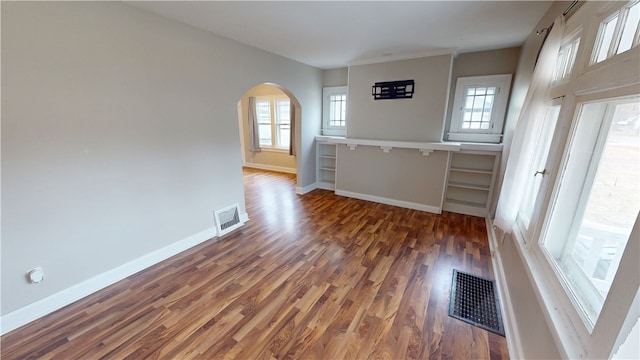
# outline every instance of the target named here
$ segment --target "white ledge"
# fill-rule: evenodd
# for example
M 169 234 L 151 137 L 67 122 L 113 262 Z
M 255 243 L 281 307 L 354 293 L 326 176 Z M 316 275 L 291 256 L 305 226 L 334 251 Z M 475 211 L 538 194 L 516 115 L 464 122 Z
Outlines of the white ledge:
M 503 149 L 503 144 L 491 143 L 457 142 L 445 141 L 447 142 L 419 142 L 403 141 L 385 140 L 363 139 L 334 136 L 316 135 L 316 141 L 347 145 L 351 150 L 355 150 L 358 145 L 379 147 L 383 152 L 387 153 L 394 148 L 418 149 L 424 156 L 428 156 L 432 151 L 458 151 L 463 150 L 501 152 Z
M 428 156 L 432 151 L 459 151 L 463 144 L 456 142 L 414 142 L 404 141 L 382 140 L 348 138 L 330 137 L 326 139 L 329 143 L 344 144 L 348 146 L 352 151 L 358 146 L 371 146 L 378 147 L 386 153 L 388 153 L 393 148 L 416 149 L 420 151 L 424 156 Z
M 491 143 L 476 143 L 465 142 L 461 143 L 461 150 L 471 150 L 486 151 L 501 152 L 503 149 L 503 144 Z

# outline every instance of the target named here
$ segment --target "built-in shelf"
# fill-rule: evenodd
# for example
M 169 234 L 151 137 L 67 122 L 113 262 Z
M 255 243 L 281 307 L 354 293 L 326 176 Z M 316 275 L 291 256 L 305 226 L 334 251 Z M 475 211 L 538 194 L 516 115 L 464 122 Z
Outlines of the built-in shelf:
M 481 190 L 485 191 L 489 191 L 490 190 L 490 186 L 486 185 L 482 185 L 470 183 L 465 183 L 449 181 L 447 186 L 454 187 Z
M 471 173 L 486 174 L 491 174 L 494 173 L 490 170 L 486 170 L 469 168 L 450 167 L 450 171 L 461 172 Z
M 396 149 L 414 149 L 427 156 L 435 151 L 448 152 L 448 165 L 446 179 L 442 184 L 444 191 L 441 210 L 484 217 L 489 216 L 494 184 L 502 150 L 502 144 L 465 143 L 453 142 L 421 142 L 380 140 L 325 136 L 316 136 L 317 172 L 317 187 L 325 189 L 335 190 L 336 171 L 338 146 L 343 145 L 349 150 L 355 151 L 359 146 L 376 147 L 384 154 L 389 153 Z
M 463 144 L 460 151 L 451 153 L 451 156 L 446 186 L 446 194 L 442 210 L 484 217 L 489 215 L 495 177 L 498 168 L 501 151 L 501 146 L 490 146 L 484 148 L 490 150 L 476 150 L 482 146 L 478 144 Z
M 316 143 L 317 165 L 316 177 L 316 181 L 319 188 L 330 190 L 335 190 L 335 182 L 337 158 L 337 145 L 334 143 L 329 143 L 327 140 L 332 137 L 324 136 L 316 136 Z
M 473 202 L 446 198 L 446 202 L 451 204 L 465 206 L 476 208 L 484 209 L 486 205 L 485 203 L 481 203 Z

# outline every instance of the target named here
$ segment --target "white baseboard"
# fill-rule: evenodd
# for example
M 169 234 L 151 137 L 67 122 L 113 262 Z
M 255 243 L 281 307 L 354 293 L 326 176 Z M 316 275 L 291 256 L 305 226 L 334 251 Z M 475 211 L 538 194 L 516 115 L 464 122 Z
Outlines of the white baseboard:
M 297 186 L 296 187 L 295 192 L 296 190 L 296 194 L 303 195 L 318 188 L 319 188 L 318 183 L 314 183 L 303 187 Z
M 393 199 L 386 198 L 373 195 L 357 193 L 348 191 L 340 190 L 336 190 L 336 194 L 342 196 L 348 197 L 380 203 L 395 206 L 412 209 L 434 213 L 441 214 L 442 210 L 441 208 L 434 206 L 416 203 Z
M 316 188 L 321 189 L 327 190 L 331 190 L 331 191 L 335 190 L 335 185 L 334 183 L 326 182 L 317 182 L 316 184 Z
M 507 285 L 504 269 L 500 255 L 496 250 L 498 247 L 498 242 L 493 225 L 492 219 L 485 218 L 486 224 L 492 263 L 496 280 L 496 285 L 503 311 L 503 323 L 505 332 L 505 336 L 510 357 L 514 359 L 520 359 L 524 356 L 516 319 Z
M 243 166 L 251 168 L 254 168 L 264 170 L 279 172 L 294 174 L 298 174 L 296 168 L 293 168 L 277 166 L 263 164 L 249 163 L 244 163 Z
M 164 247 L 82 282 L 4 315 L 0 317 L 0 335 L 4 334 L 72 303 L 127 277 L 158 263 L 201 243 L 216 237 L 217 229 L 213 227 Z M 244 213 L 240 215 L 243 221 L 248 220 L 248 215 Z

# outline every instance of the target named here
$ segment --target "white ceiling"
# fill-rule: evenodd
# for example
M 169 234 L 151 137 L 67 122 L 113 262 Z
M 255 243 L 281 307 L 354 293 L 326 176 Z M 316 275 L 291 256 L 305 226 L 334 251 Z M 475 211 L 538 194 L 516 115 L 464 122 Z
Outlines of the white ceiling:
M 414 53 L 435 52 L 453 48 L 460 52 L 487 50 L 521 45 L 550 6 L 552 1 L 316 1 L 142 1 L 126 3 L 149 11 L 306 64 L 325 69 L 347 66 L 351 62 L 386 56 L 396 57 Z

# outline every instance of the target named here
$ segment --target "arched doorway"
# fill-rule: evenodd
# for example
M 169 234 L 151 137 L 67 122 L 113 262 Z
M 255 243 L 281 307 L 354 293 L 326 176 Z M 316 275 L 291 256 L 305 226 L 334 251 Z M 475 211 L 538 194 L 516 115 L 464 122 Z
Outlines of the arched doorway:
M 296 155 L 300 150 L 301 108 L 300 103 L 290 91 L 280 85 L 272 83 L 263 83 L 250 88 L 237 103 L 242 163 L 247 167 L 289 173 L 299 176 L 298 172 L 301 167 L 299 159 Z

